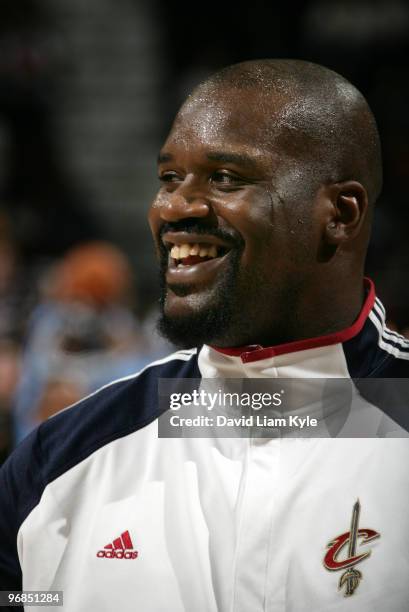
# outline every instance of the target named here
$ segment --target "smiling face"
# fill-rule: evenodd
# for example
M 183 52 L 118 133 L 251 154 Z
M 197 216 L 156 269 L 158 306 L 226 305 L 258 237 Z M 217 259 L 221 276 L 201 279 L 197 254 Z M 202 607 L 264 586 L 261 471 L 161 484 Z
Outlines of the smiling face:
M 291 335 L 292 316 L 315 271 L 319 235 L 312 216 L 314 192 L 301 163 L 285 155 L 280 144 L 281 101 L 276 101 L 277 109 L 266 112 L 263 100 L 253 92 L 226 89 L 189 101 L 181 110 L 159 156 L 159 175 L 161 186 L 150 211 L 149 220 L 161 263 L 163 316 L 159 327 L 175 343 L 186 346 L 208 343 L 220 346 L 238 346 L 248 344 L 269 344 L 281 341 Z

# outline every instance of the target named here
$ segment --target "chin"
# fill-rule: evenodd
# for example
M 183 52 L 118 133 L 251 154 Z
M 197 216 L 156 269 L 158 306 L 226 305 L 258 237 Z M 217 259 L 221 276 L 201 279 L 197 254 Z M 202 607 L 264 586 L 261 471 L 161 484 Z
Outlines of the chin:
M 198 320 L 209 312 L 214 309 L 218 293 L 217 288 L 212 290 L 205 290 L 200 292 L 184 287 L 173 287 L 167 288 L 163 302 L 162 311 L 166 317 L 171 319 L 184 318 L 198 318 Z
M 243 299 L 239 298 L 238 283 L 238 258 L 232 260 L 231 265 L 226 269 L 225 273 L 219 276 L 215 282 L 199 291 L 197 287 L 185 284 L 168 286 L 165 279 L 166 270 L 162 267 L 161 282 L 161 314 L 158 324 L 158 332 L 179 348 L 190 348 L 208 344 L 222 345 L 227 346 L 230 338 L 234 335 L 232 331 L 239 318 L 243 305 Z M 246 317 L 246 326 L 249 324 Z
M 171 295 L 165 298 L 158 323 L 158 332 L 175 345 L 181 348 L 190 348 L 213 343 L 220 337 L 225 335 L 230 326 L 231 318 L 231 310 L 229 302 L 220 303 L 216 295 L 206 296 L 199 294 L 192 294 L 183 297 Z
M 161 335 L 178 348 L 183 349 L 193 348 L 212 341 L 206 335 L 200 332 L 202 331 L 195 331 L 196 327 L 191 319 L 186 316 L 172 317 L 162 314 L 158 321 L 157 328 L 160 334 Z

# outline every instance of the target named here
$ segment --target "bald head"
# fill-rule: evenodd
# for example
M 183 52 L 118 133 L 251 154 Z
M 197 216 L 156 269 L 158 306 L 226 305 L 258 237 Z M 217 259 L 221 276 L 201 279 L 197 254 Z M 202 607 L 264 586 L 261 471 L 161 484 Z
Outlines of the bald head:
M 200 103 L 216 105 L 220 97 L 234 99 L 235 93 L 243 93 L 252 106 L 255 122 L 262 114 L 264 118 L 259 144 L 278 150 L 284 155 L 307 164 L 311 179 L 317 184 L 354 180 L 359 181 L 367 191 L 369 202 L 373 203 L 378 198 L 382 183 L 381 147 L 375 119 L 364 97 L 352 84 L 336 73 L 326 68 L 312 63 L 296 60 L 273 60 L 268 59 L 245 62 L 226 67 L 199 85 L 193 92 L 181 110 L 182 115 Z

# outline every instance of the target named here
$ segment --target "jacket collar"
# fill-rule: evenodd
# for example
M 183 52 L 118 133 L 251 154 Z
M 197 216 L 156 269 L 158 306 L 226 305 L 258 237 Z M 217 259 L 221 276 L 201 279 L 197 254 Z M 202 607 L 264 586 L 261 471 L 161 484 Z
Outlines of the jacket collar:
M 345 343 L 358 336 L 363 329 L 370 313 L 374 306 L 375 300 L 375 288 L 373 283 L 369 278 L 365 278 L 366 298 L 360 313 L 354 323 L 347 328 L 330 334 L 308 339 L 286 343 L 274 346 L 266 347 L 258 345 L 250 345 L 242 347 L 226 348 L 211 347 L 216 351 L 227 356 L 240 357 L 243 363 L 250 363 L 278 356 L 307 350 L 316 348 Z

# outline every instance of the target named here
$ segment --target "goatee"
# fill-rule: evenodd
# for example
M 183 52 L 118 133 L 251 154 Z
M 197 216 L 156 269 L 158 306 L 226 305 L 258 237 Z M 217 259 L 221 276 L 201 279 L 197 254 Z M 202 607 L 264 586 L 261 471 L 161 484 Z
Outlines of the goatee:
M 176 346 L 182 348 L 198 347 L 204 344 L 211 344 L 221 338 L 226 337 L 231 327 L 234 311 L 240 256 L 240 252 L 235 250 L 229 252 L 229 263 L 224 273 L 220 275 L 213 289 L 209 293 L 203 305 L 186 314 L 177 316 L 168 316 L 166 312 L 166 302 L 168 289 L 165 281 L 167 261 L 161 262 L 160 279 L 160 308 L 161 312 L 158 324 L 158 332 Z M 182 285 L 172 287 L 172 291 L 180 296 L 188 294 L 192 289 Z

